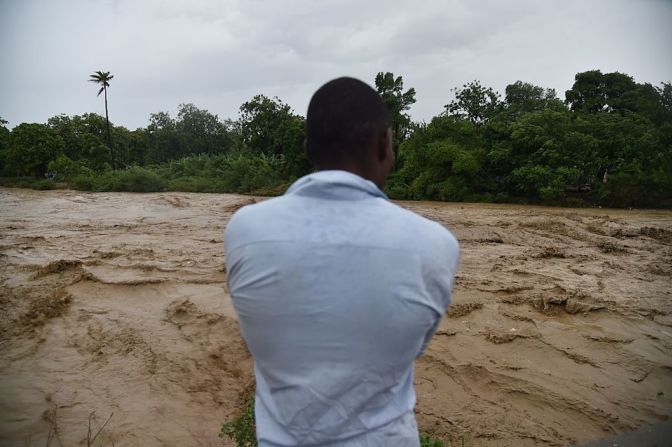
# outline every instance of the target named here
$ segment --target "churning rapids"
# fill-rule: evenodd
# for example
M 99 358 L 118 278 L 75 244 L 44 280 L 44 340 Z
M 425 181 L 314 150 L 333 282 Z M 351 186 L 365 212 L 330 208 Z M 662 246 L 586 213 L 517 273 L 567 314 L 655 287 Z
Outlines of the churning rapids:
M 140 194 L 0 189 L 0 445 L 44 445 L 52 437 L 51 445 L 86 445 L 88 430 L 99 433 L 96 446 L 227 445 L 217 437 L 222 422 L 237 415 L 252 385 L 252 361 L 241 339 L 226 286 L 222 232 L 232 212 L 256 199 L 238 195 L 170 193 Z M 449 227 L 461 242 L 462 260 L 452 305 L 427 352 L 416 366 L 417 414 L 421 430 L 473 446 L 558 446 L 587 441 L 667 420 L 672 413 L 672 211 L 605 210 L 411 202 L 402 205 Z

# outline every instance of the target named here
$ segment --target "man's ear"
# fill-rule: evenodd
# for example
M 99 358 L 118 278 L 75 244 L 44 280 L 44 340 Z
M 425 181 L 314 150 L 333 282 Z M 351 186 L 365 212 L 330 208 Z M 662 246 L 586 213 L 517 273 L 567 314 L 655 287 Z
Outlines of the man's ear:
M 308 150 L 307 141 L 306 137 L 305 139 L 304 137 L 303 143 L 303 147 L 304 153 L 310 164 L 314 167 L 316 167 L 316 165 L 310 154 Z
M 390 128 L 389 128 L 382 132 L 381 131 L 378 141 L 378 160 L 383 163 L 387 158 L 391 156 L 392 136 L 392 132 Z

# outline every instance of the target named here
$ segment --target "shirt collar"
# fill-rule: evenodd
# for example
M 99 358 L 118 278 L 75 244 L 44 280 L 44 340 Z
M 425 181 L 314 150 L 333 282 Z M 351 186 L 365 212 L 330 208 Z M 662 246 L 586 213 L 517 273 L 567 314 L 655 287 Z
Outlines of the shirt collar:
M 373 196 L 388 200 L 388 198 L 385 193 L 378 188 L 374 183 L 348 171 L 338 170 L 323 170 L 307 175 L 299 179 L 291 185 L 285 194 L 288 195 L 298 195 L 341 200 L 355 200 Z

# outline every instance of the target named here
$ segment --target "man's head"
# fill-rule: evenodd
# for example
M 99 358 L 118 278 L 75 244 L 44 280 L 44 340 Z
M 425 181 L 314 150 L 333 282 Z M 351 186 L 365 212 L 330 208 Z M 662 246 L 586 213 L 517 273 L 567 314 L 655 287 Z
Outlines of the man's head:
M 372 181 L 382 188 L 394 163 L 394 153 L 392 147 L 392 139 L 390 113 L 379 94 L 367 84 L 354 78 L 342 77 L 328 82 L 316 91 L 309 104 L 306 120 L 306 149 L 309 160 L 318 170 L 337 169 L 349 171 Z

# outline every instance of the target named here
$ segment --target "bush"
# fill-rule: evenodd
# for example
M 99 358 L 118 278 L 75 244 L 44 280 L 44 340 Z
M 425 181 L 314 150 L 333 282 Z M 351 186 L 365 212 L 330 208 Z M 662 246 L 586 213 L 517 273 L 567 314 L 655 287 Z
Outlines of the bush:
M 54 182 L 46 179 L 41 179 L 43 180 L 38 180 L 33 182 L 30 187 L 33 189 L 38 190 L 50 190 L 55 189 L 55 185 Z
M 254 195 L 272 197 L 282 195 L 286 192 L 294 181 L 288 181 L 290 182 L 279 183 L 264 187 L 253 190 L 249 193 Z
M 601 204 L 609 206 L 624 207 L 646 206 L 663 207 L 672 192 L 672 175 L 668 178 L 660 172 L 664 169 L 656 167 L 647 171 L 634 162 L 625 166 L 620 170 L 610 175 L 607 183 L 601 185 L 597 193 L 598 199 Z
M 493 198 L 493 202 L 496 203 L 507 203 L 512 202 L 512 199 L 507 192 L 500 192 L 496 194 L 495 194 Z
M 35 179 L 31 177 L 2 177 L 0 180 L 0 186 L 8 187 L 21 188 L 30 188 Z
M 390 198 L 395 199 L 402 200 L 411 198 L 411 189 L 408 184 L 406 179 L 403 174 L 397 171 L 392 173 L 389 177 L 385 187 L 385 191 Z
M 93 175 L 93 171 L 85 166 L 80 162 L 72 160 L 65 155 L 61 154 L 53 161 L 49 163 L 47 170 L 56 174 L 55 179 L 59 181 L 66 181 L 71 179 L 80 175 Z
M 166 183 L 154 172 L 148 169 L 137 166 L 135 166 L 123 171 L 114 171 L 112 183 L 112 191 L 151 192 L 163 191 Z
M 222 192 L 247 193 L 260 191 L 273 195 L 282 194 L 288 183 L 281 176 L 282 157 L 243 152 L 235 154 L 194 156 L 152 167 L 145 168 L 137 166 L 124 170 L 110 170 L 97 174 L 85 168 L 69 181 L 70 186 L 78 190 L 148 192 L 169 190 L 191 192 Z
M 464 201 L 469 191 L 469 189 L 464 178 L 456 176 L 448 177 L 441 181 L 437 181 L 432 174 L 428 172 L 427 175 L 422 174 L 413 182 L 412 187 L 413 194 L 411 198 L 423 200 L 424 199 L 446 201 L 460 202 Z
M 202 177 L 181 177 L 167 181 L 165 189 L 168 191 L 195 192 L 224 192 L 224 189 L 220 182 L 215 179 Z
M 49 190 L 56 189 L 60 184 L 55 183 L 52 181 L 45 179 L 36 179 L 32 177 L 2 177 L 0 180 L 0 186 L 18 188 L 28 188 L 38 190 Z
M 89 175 L 83 174 L 75 177 L 69 182 L 69 186 L 76 190 L 85 191 L 94 191 L 98 190 L 97 185 L 96 179 L 95 175 Z
M 278 156 L 273 156 L 262 154 L 240 153 L 228 157 L 218 170 L 218 177 L 222 180 L 224 188 L 230 192 L 248 193 L 258 189 L 264 188 L 276 185 L 283 182 L 280 174 L 282 165 L 282 158 Z
M 272 191 L 282 187 L 287 181 L 282 174 L 284 160 L 282 156 L 242 151 L 241 152 L 216 155 L 195 155 L 161 165 L 155 168 L 156 173 L 167 182 L 166 186 L 167 190 L 175 190 L 195 192 L 231 192 L 248 193 L 259 190 Z

